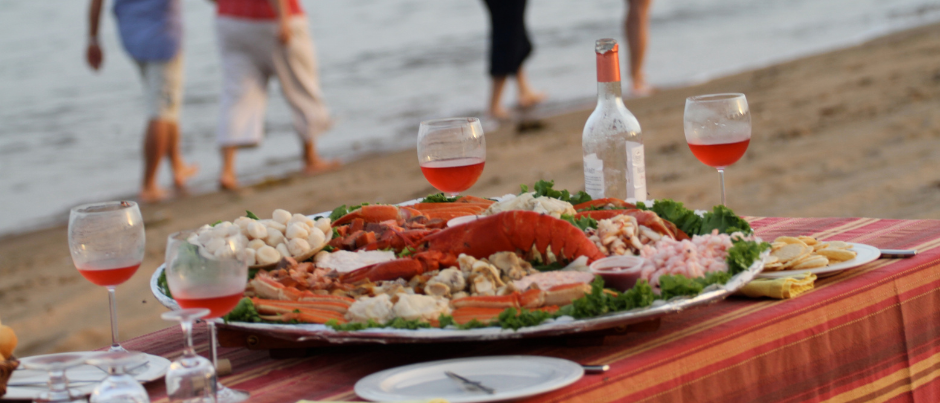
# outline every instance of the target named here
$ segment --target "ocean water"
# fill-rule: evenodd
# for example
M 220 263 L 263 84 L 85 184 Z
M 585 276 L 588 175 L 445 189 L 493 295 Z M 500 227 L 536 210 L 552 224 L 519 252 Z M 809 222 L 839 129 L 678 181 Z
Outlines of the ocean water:
M 141 148 L 145 117 L 138 70 L 121 49 L 108 1 L 100 35 L 106 55 L 103 70 L 95 74 L 84 63 L 87 2 L 79 0 L 22 1 L 4 0 L 0 18 L 0 164 L 0 233 L 16 233 L 65 220 L 69 208 L 79 203 L 132 196 L 138 191 L 141 173 Z M 421 119 L 480 114 L 489 93 L 486 66 L 488 23 L 483 2 L 470 0 L 303 0 L 316 46 L 324 94 L 338 124 L 318 143 L 324 155 L 351 160 L 366 153 L 412 148 Z M 940 5 L 934 0 L 654 0 L 647 63 L 649 81 L 656 86 L 682 85 L 850 45 L 884 34 L 940 20 Z M 624 0 L 531 0 L 526 18 L 536 50 L 525 66 L 533 85 L 550 95 L 547 111 L 592 104 L 595 91 L 593 40 L 607 36 L 622 40 Z M 215 143 L 220 76 L 214 31 L 214 4 L 205 0 L 182 0 L 185 17 L 185 94 L 181 120 L 183 153 L 188 161 L 199 163 L 202 169 L 192 183 L 196 192 L 215 189 L 220 161 Z M 299 142 L 291 130 L 290 116 L 275 81 L 270 87 L 265 141 L 261 147 L 240 152 L 237 161 L 240 178 L 246 182 L 299 169 Z M 161 181 L 169 187 L 169 170 L 161 171 Z M 510 86 L 506 103 L 514 102 Z

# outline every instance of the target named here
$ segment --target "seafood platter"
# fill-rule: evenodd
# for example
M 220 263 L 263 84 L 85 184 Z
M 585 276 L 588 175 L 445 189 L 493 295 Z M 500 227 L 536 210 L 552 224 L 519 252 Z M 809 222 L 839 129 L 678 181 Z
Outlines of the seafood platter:
M 404 343 L 490 340 L 568 334 L 625 326 L 721 300 L 754 279 L 770 258 L 771 246 L 755 237 L 746 221 L 722 205 L 697 213 L 672 200 L 632 203 L 612 198 L 593 200 L 585 193 L 553 190 L 553 182 L 539 181 L 531 192 L 525 185 L 520 193 L 493 199 L 467 196 L 449 198 L 441 194 L 397 205 L 367 204 L 340 207 L 329 213 L 307 216 L 276 209 L 269 219 L 252 214 L 199 228 L 187 239 L 204 254 L 221 258 L 233 256 L 246 260 L 251 268 L 245 296 L 220 323 L 221 327 L 262 333 L 288 341 L 321 341 L 333 343 Z M 151 278 L 152 293 L 168 308 L 179 309 L 167 288 L 162 265 Z

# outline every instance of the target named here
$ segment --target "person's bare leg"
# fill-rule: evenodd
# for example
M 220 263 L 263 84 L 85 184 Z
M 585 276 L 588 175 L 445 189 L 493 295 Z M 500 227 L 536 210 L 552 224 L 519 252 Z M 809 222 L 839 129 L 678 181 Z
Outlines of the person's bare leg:
M 341 162 L 337 160 L 326 160 L 319 156 L 314 141 L 305 141 L 303 145 L 303 156 L 305 164 L 303 171 L 303 174 L 312 175 L 335 169 L 341 166 Z
M 519 106 L 525 108 L 530 107 L 542 102 L 547 96 L 543 93 L 534 91 L 528 81 L 522 67 L 520 67 L 516 75 L 518 91 L 518 98 Z
M 160 200 L 166 197 L 166 192 L 157 185 L 156 180 L 156 176 L 161 160 L 166 153 L 169 134 L 168 126 L 165 121 L 154 119 L 149 121 L 145 135 L 143 152 L 144 156 L 144 174 L 142 188 L 139 197 L 142 202 L 151 202 Z
M 174 121 L 167 121 L 169 134 L 167 149 L 167 156 L 170 161 L 174 176 L 174 184 L 177 189 L 183 189 L 187 180 L 198 172 L 198 166 L 195 164 L 186 164 L 182 158 L 180 148 L 180 134 L 178 122 Z
M 506 76 L 492 76 L 492 89 L 488 112 L 493 117 L 497 119 L 505 119 L 509 117 L 508 111 L 503 108 L 500 103 L 506 80 Z
M 234 166 L 235 155 L 237 147 L 233 146 L 223 146 L 221 149 L 222 159 L 223 161 L 221 173 L 219 181 L 220 187 L 224 190 L 233 190 L 238 188 L 237 177 Z
M 651 89 L 646 82 L 645 75 L 643 67 L 648 40 L 650 0 L 628 0 L 629 6 L 625 24 L 625 32 L 628 43 L 630 59 L 630 73 L 633 92 L 638 95 L 644 95 L 650 93 Z

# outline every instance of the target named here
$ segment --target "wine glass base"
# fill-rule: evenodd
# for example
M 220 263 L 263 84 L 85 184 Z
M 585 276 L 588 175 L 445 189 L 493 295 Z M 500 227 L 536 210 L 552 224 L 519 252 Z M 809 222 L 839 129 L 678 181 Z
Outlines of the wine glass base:
M 113 345 L 109 348 L 108 352 L 120 352 L 125 353 L 129 352 L 129 351 L 125 349 L 120 345 Z
M 216 395 L 217 403 L 234 403 L 246 401 L 249 399 L 250 394 L 245 391 L 236 390 L 228 388 L 223 385 L 220 382 L 217 387 L 217 393 Z

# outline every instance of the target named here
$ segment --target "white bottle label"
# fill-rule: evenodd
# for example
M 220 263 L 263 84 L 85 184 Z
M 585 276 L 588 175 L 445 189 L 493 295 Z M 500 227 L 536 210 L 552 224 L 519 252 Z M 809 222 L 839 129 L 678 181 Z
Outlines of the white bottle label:
M 605 188 L 604 184 L 603 165 L 603 161 L 599 159 L 595 153 L 593 153 L 584 157 L 585 191 L 594 199 L 603 198 Z
M 627 166 L 627 197 L 635 199 L 638 201 L 645 201 L 647 196 L 645 172 L 645 156 L 643 144 L 629 141 L 626 144 Z

